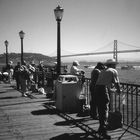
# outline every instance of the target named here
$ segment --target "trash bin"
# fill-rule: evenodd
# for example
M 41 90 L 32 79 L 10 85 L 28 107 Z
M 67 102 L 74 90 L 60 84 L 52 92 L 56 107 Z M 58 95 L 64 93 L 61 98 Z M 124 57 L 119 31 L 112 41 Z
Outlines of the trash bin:
M 78 77 L 73 75 L 60 75 L 57 80 L 56 83 L 56 108 L 61 111 L 63 112 L 67 112 L 71 113 L 78 112 L 79 108 L 79 99 L 80 89 L 80 85 Z

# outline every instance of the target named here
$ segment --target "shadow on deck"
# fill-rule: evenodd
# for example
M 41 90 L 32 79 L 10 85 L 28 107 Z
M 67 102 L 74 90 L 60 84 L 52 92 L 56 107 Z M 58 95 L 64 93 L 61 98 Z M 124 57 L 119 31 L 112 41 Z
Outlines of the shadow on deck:
M 97 132 L 99 125 L 98 120 L 93 120 L 90 116 L 86 115 L 83 117 L 78 117 L 76 113 L 69 114 L 58 111 L 55 107 L 54 103 L 55 102 L 50 99 L 45 99 L 47 98 L 43 95 L 35 94 L 34 92 L 31 96 L 25 97 L 21 97 L 21 93 L 17 91 L 12 89 L 13 88 L 8 85 L 4 84 L 0 85 L 0 139 L 17 139 L 36 140 L 40 139 L 45 140 L 88 140 L 92 139 L 93 140 L 98 140 L 99 136 Z M 112 140 L 119 140 L 119 137 L 123 134 L 122 138 L 120 139 L 127 140 L 140 140 L 140 136 L 138 131 L 138 133 L 136 133 L 137 131 L 133 129 L 127 129 L 130 130 L 125 133 L 124 133 L 127 128 L 128 127 L 124 126 L 121 128 L 114 130 L 108 131 L 109 135 L 111 136 Z
M 99 135 L 97 129 L 98 131 L 99 124 L 98 120 L 94 120 L 88 115 L 83 116 L 85 117 L 77 117 L 77 114 L 69 113 L 67 114 L 56 109 L 55 104 L 54 102 L 50 100 L 52 102 L 48 102 L 41 104 L 46 108 L 45 110 L 41 110 L 33 111 L 32 114 L 37 115 L 41 115 L 45 113 L 46 114 L 56 114 L 66 120 L 64 121 L 57 122 L 53 125 L 60 126 L 78 127 L 80 127 L 79 128 L 85 132 L 86 133 L 75 133 L 77 134 L 69 133 L 65 133 L 61 135 L 59 135 L 55 137 L 51 138 L 51 140 L 60 140 L 67 139 L 74 140 L 74 139 L 78 140 L 83 139 L 89 140 L 91 139 L 96 140 L 101 139 Z M 124 127 L 113 130 L 108 130 L 109 135 L 111 136 L 111 139 L 115 140 L 119 140 L 124 139 L 131 140 L 133 139 L 138 140 L 140 139 L 140 135 L 139 132 L 133 129 L 129 130 L 129 126 L 122 126 Z

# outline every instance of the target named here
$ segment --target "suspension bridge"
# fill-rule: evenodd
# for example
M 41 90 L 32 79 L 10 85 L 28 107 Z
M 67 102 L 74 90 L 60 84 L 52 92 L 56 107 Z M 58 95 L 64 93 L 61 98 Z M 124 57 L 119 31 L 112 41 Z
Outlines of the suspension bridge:
M 109 54 L 113 54 L 113 58 L 117 61 L 115 62 L 118 62 L 118 54 L 121 53 L 129 53 L 140 52 L 140 46 L 136 46 L 132 45 L 116 40 L 114 40 L 112 44 L 112 42 L 107 45 L 100 48 L 97 50 L 106 50 L 104 51 L 99 51 L 95 50 L 94 52 L 83 53 L 73 54 L 62 55 L 61 57 L 67 57 L 82 56 L 94 55 Z M 106 48 L 109 46 L 111 45 L 112 50 L 107 50 Z M 122 49 L 117 49 L 120 48 Z M 56 58 L 55 56 L 54 58 Z

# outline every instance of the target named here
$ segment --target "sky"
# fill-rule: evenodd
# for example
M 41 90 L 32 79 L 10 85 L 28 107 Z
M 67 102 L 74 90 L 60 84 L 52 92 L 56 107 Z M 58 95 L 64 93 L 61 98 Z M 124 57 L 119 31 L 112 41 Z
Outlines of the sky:
M 1 49 L 0 54 L 5 53 L 5 48 L 4 41 L 8 40 L 9 43 L 8 50 L 9 53 L 13 52 L 20 53 L 21 51 L 21 41 L 18 33 L 22 30 L 26 33 L 23 42 L 24 48 L 24 52 L 28 52 L 39 53 L 50 56 L 56 55 L 57 43 L 57 25 L 54 14 L 54 10 L 59 4 L 64 10 L 64 14 L 61 23 L 61 55 L 70 54 L 93 52 L 98 49 L 103 47 L 107 44 L 116 40 L 120 41 L 136 46 L 140 47 L 140 0 L 0 0 L 0 45 Z M 85 60 L 90 59 L 102 59 L 113 56 L 107 55 L 102 56 L 94 56 L 70 58 L 61 58 L 65 60 L 72 59 L 81 59 Z M 131 53 L 131 60 L 140 60 L 139 53 Z M 122 54 L 119 59 L 126 59 L 130 58 L 130 54 Z M 113 51 L 113 45 L 112 48 Z

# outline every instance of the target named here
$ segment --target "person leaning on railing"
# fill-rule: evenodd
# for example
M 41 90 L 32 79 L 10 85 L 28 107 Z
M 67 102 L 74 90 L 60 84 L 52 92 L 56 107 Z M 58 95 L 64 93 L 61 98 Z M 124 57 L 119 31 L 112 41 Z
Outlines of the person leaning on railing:
M 81 73 L 82 69 L 79 69 L 78 66 L 80 65 L 78 61 L 75 60 L 75 62 L 74 60 L 70 69 L 70 74 L 79 76 Z
M 109 108 L 109 104 L 110 100 L 109 95 L 109 89 L 110 91 L 113 83 L 114 85 L 117 93 L 120 94 L 120 86 L 119 82 L 118 73 L 116 69 L 115 70 L 117 62 L 113 59 L 108 59 L 105 64 L 108 67 L 105 70 L 101 71 L 97 80 L 96 85 L 94 89 L 94 93 L 96 98 L 98 110 L 99 116 L 99 126 L 98 131 L 101 137 L 102 136 L 104 138 L 111 139 L 111 135 L 110 137 L 107 133 L 107 123 Z
M 98 110 L 97 105 L 96 98 L 94 99 L 95 94 L 94 96 L 94 90 L 96 83 L 96 82 L 101 71 L 105 69 L 105 67 L 103 63 L 99 62 L 98 62 L 94 69 L 92 70 L 91 75 L 90 90 L 91 97 L 90 106 L 90 116 L 94 119 L 98 119 Z

